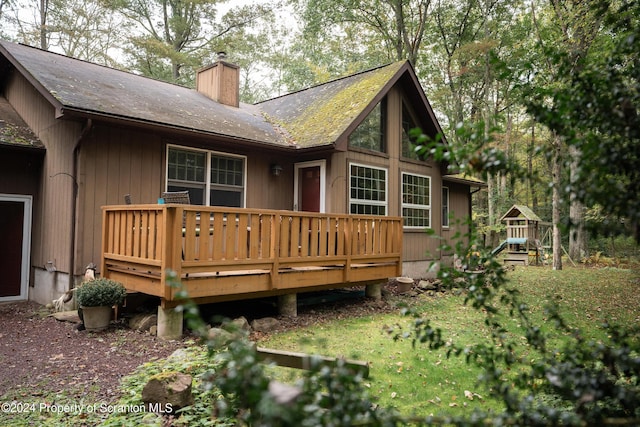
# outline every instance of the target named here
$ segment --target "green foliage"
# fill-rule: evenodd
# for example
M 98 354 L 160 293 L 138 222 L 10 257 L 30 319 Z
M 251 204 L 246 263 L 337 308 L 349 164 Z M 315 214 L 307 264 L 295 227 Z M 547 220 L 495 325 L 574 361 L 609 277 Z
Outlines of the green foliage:
M 567 188 L 572 196 L 589 206 L 601 205 L 605 210 L 605 220 L 600 223 L 606 228 L 615 229 L 622 220 L 629 223 L 636 240 L 640 241 L 640 200 L 637 196 L 640 192 L 640 117 L 638 109 L 640 102 L 640 53 L 638 41 L 640 37 L 640 4 L 630 1 L 614 2 L 598 1 L 590 4 L 590 13 L 596 13 L 604 29 L 601 33 L 604 40 L 596 40 L 586 52 L 568 49 L 566 45 L 550 46 L 543 52 L 544 61 L 558 70 L 554 84 L 540 85 L 538 81 L 532 81 L 522 87 L 524 100 L 528 110 L 536 119 L 561 137 L 568 146 L 574 147 L 581 156 L 576 176 Z M 533 62 L 528 69 L 531 73 L 537 71 L 537 65 Z M 514 72 L 522 76 L 523 70 L 519 69 Z
M 78 304 L 82 307 L 110 306 L 122 304 L 126 295 L 126 288 L 120 283 L 109 279 L 101 278 L 97 278 L 84 283 L 76 289 L 76 297 Z

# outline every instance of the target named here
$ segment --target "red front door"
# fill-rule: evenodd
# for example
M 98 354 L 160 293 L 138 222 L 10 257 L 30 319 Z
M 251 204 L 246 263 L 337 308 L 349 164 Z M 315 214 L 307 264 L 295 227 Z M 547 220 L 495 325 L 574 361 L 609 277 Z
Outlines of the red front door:
M 299 190 L 300 210 L 302 211 L 315 212 L 320 212 L 320 166 L 303 167 L 299 169 Z

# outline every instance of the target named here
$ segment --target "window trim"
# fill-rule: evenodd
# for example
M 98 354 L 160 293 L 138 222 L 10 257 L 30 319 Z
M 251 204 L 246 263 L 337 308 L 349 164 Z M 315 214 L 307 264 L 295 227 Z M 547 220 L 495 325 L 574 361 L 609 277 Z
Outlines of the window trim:
M 442 229 L 449 229 L 450 225 L 450 190 L 448 186 L 442 186 L 442 198 L 441 202 L 442 208 Z M 445 205 L 445 201 L 444 192 L 446 189 L 446 210 L 446 216 L 444 210 Z
M 212 187 L 211 178 L 211 159 L 212 155 L 215 156 L 238 158 L 243 160 L 243 181 L 241 201 L 241 208 L 246 207 L 247 187 L 247 156 L 212 150 L 178 145 L 166 143 L 165 174 L 165 179 L 164 188 L 166 192 L 169 185 L 169 150 L 174 149 L 179 150 L 205 153 L 205 190 L 204 198 L 205 202 L 204 206 L 211 206 L 210 195 Z
M 412 230 L 420 230 L 433 229 L 432 216 L 433 209 L 432 208 L 432 177 L 430 176 L 411 172 L 403 171 L 400 177 L 400 211 L 403 218 L 403 229 Z M 404 203 L 404 192 L 403 188 L 404 182 L 404 176 L 407 175 L 424 178 L 428 179 L 429 185 L 429 196 L 428 205 L 424 205 Z M 428 226 L 412 226 L 406 225 L 405 218 L 403 214 L 404 208 L 423 209 L 428 211 Z
M 384 206 L 385 210 L 385 216 L 389 216 L 389 187 L 388 183 L 389 179 L 389 169 L 384 167 L 376 166 L 355 162 L 348 162 L 348 185 L 347 189 L 348 193 L 348 213 L 351 215 L 358 215 L 356 214 L 351 214 L 351 210 L 352 204 L 379 206 Z M 385 189 L 384 193 L 385 199 L 383 202 L 377 201 L 358 199 L 351 198 L 351 192 L 352 188 L 351 184 L 352 172 L 352 166 L 356 166 L 365 168 L 381 170 L 385 172 L 385 181 L 384 179 Z

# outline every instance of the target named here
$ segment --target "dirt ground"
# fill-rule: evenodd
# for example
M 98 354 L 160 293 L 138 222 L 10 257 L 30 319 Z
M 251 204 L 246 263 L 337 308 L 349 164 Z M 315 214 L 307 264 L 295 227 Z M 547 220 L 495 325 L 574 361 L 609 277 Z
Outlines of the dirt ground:
M 166 341 L 146 333 L 128 329 L 125 320 L 114 322 L 107 331 L 92 333 L 77 330 L 77 324 L 55 320 L 45 307 L 30 302 L 0 304 L 0 399 L 7 397 L 11 398 L 45 396 L 52 393 L 89 398 L 105 402 L 113 402 L 120 396 L 119 385 L 120 379 L 134 371 L 137 366 L 152 360 L 166 357 L 179 348 L 193 344 L 193 338 L 187 332 L 182 340 Z M 298 318 L 281 318 L 280 330 L 312 325 L 330 319 L 363 315 L 398 310 L 389 297 L 395 292 L 385 287 L 385 297 L 379 301 L 364 298 L 362 293 L 316 295 L 304 300 L 299 298 Z M 273 304 L 263 301 L 252 304 L 229 304 L 207 307 L 203 312 L 216 312 L 230 316 L 244 316 L 249 319 L 268 316 L 277 317 Z M 253 333 L 252 339 L 259 340 L 264 334 Z

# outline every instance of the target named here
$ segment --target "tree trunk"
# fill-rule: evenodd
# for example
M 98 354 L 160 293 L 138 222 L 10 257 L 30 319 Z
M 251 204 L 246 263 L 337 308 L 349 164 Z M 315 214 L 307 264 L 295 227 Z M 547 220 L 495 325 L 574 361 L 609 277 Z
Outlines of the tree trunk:
M 561 151 L 560 147 L 561 143 L 559 137 L 555 136 L 554 138 L 553 145 L 554 152 L 552 170 L 553 183 L 552 200 L 552 216 L 553 238 L 552 248 L 553 252 L 553 270 L 562 270 L 562 245 L 560 229 L 560 197 L 561 175 Z
M 584 225 L 584 213 L 585 209 L 583 204 L 572 193 L 570 204 L 570 223 L 569 246 L 569 256 L 572 260 L 577 262 L 581 261 L 583 257 L 588 256 L 588 237 Z M 570 178 L 573 188 L 577 186 L 578 174 L 578 170 L 581 154 L 579 150 L 573 146 L 569 146 L 569 155 L 571 156 L 570 171 Z
M 39 30 L 40 40 L 40 48 L 43 50 L 48 50 L 47 33 L 47 22 L 48 4 L 48 0 L 40 0 L 40 26 Z

